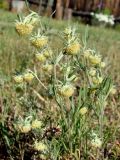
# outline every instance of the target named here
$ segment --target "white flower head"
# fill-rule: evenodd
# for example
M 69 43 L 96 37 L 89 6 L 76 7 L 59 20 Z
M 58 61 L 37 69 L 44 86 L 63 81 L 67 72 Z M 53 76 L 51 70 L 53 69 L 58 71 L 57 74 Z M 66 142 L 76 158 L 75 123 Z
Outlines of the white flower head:
M 102 141 L 101 140 L 96 133 L 93 132 L 92 135 L 91 145 L 95 148 L 101 148 L 102 144 Z

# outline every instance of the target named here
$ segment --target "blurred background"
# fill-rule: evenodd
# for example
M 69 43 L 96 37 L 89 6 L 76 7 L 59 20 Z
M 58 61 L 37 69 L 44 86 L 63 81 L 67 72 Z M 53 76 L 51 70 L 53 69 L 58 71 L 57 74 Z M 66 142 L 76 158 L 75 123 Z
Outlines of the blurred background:
M 12 12 L 22 12 L 26 10 L 26 1 L 31 9 L 36 11 L 41 15 L 48 16 L 52 15 L 54 19 L 55 18 L 59 20 L 63 19 L 65 20 L 69 20 L 73 18 L 75 18 L 78 20 L 88 24 L 93 24 L 93 19 L 95 16 L 96 15 L 93 16 L 93 13 L 102 13 L 100 14 L 109 16 L 112 15 L 114 19 L 113 20 L 115 24 L 120 22 L 120 0 L 25 0 L 0 0 L 0 8 L 2 8 L 8 10 Z M 100 21 L 105 21 L 105 17 L 102 17 L 103 20 Z M 97 18 L 99 22 L 100 16 Z

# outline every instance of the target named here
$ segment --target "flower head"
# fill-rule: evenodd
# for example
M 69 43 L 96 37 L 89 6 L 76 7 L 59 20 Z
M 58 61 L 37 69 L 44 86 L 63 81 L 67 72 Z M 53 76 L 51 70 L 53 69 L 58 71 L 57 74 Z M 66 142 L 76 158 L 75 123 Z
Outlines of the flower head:
M 83 115 L 85 115 L 86 114 L 88 110 L 87 107 L 82 107 L 80 110 L 80 114 Z
M 64 34 L 65 35 L 70 35 L 73 31 L 71 27 L 67 27 L 66 29 L 65 27 Z
M 96 65 L 100 64 L 101 60 L 101 57 L 98 55 L 90 55 L 89 58 L 90 63 L 94 65 Z
M 33 130 L 34 129 L 41 128 L 42 122 L 36 119 L 36 120 L 33 121 L 31 126 Z
M 37 60 L 41 62 L 45 62 L 46 61 L 46 57 L 43 55 L 45 54 L 37 53 L 35 56 Z
M 40 154 L 40 158 L 43 160 L 47 160 L 45 159 L 47 158 L 45 154 Z
M 92 139 L 91 143 L 93 147 L 97 148 L 101 148 L 102 144 L 102 140 L 101 142 L 100 138 L 96 137 L 93 139 Z
M 48 42 L 48 37 L 44 36 L 39 36 L 41 37 L 35 37 L 31 38 L 31 42 L 33 46 L 40 49 L 46 46 Z
M 90 56 L 91 54 L 91 51 L 90 50 L 86 50 L 85 52 L 84 50 L 84 56 L 87 60 Z
M 51 57 L 53 53 L 51 49 L 46 49 L 42 52 L 46 58 L 50 58 Z
M 17 75 L 13 77 L 14 81 L 17 83 L 22 83 L 23 81 L 23 76 L 21 75 Z
M 93 132 L 92 135 L 91 145 L 96 148 L 101 148 L 102 144 L 102 141 L 101 140 L 96 133 Z
M 53 69 L 53 65 L 49 64 L 47 64 L 43 66 L 43 70 L 47 73 L 51 73 Z
M 65 50 L 66 52 L 66 54 L 73 55 L 75 55 L 79 53 L 80 49 L 80 45 L 78 41 L 74 41 L 76 42 L 71 43 L 67 46 Z
M 90 76 L 95 76 L 96 74 L 96 69 L 94 68 L 90 68 L 89 73 Z
M 98 77 L 100 76 L 96 77 L 93 77 L 92 80 L 95 85 L 98 85 L 102 83 L 103 79 L 103 77 Z
M 65 28 L 64 33 L 64 38 L 70 42 L 71 40 L 75 40 L 76 39 L 75 32 L 75 28 L 70 27 L 66 27 L 68 28 Z
M 24 36 L 25 35 L 29 35 L 32 31 L 34 27 L 34 25 L 38 20 L 39 17 L 37 13 L 33 12 L 31 12 L 28 16 L 24 17 L 19 17 L 19 20 L 16 21 L 15 26 L 16 30 L 20 36 L 21 35 Z
M 23 77 L 26 82 L 31 82 L 33 80 L 34 76 L 32 73 L 28 72 L 26 72 Z
M 99 64 L 101 68 L 104 68 L 106 66 L 105 62 L 102 62 Z
M 19 129 L 21 133 L 28 133 L 31 129 L 31 127 L 30 123 L 25 123 L 27 124 L 18 124 L 18 129 Z
M 34 147 L 35 150 L 43 152 L 47 150 L 47 147 L 44 143 L 36 141 L 35 140 Z
M 28 35 L 32 32 L 33 28 L 34 27 L 30 24 L 25 24 L 22 22 L 17 22 L 15 26 L 16 30 L 18 33 L 20 35 L 25 36 L 23 35 Z
M 60 94 L 64 97 L 69 97 L 73 95 L 74 93 L 74 87 L 71 85 L 67 85 L 67 84 L 63 86 L 62 86 L 60 90 L 59 89 Z

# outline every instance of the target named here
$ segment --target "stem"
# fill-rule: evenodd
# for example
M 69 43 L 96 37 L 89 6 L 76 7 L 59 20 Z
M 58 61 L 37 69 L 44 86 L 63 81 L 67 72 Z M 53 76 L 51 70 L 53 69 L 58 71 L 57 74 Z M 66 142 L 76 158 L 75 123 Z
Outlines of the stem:
M 64 109 L 62 104 L 58 101 L 56 90 L 55 85 L 57 80 L 55 79 L 57 79 L 56 76 L 56 64 L 54 64 L 54 71 L 53 84 L 53 89 L 55 97 L 55 101 L 56 101 L 61 110 L 61 114 L 63 118 L 66 125 L 67 127 L 67 121 L 64 113 Z
M 101 100 L 102 104 L 101 102 L 100 109 L 100 115 L 99 119 L 100 127 L 100 137 L 103 144 L 103 134 L 104 120 L 104 98 L 102 96 Z M 104 148 L 102 148 L 102 153 L 101 158 L 104 159 L 103 152 Z
M 44 89 L 47 90 L 47 88 L 40 80 L 37 75 L 37 74 L 30 70 L 28 71 L 31 72 L 35 77 Z
M 45 90 L 47 90 L 47 86 L 46 88 L 45 86 L 40 80 L 36 74 L 35 76 L 36 78 L 41 85 Z

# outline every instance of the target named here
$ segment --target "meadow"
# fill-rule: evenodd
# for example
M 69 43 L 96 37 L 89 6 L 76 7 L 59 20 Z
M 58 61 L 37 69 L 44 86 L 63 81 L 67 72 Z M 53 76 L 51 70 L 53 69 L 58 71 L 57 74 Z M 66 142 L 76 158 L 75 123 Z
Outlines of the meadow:
M 88 160 L 120 160 L 120 84 L 119 86 L 120 78 L 120 32 L 110 28 L 86 26 L 77 22 L 57 21 L 53 19 L 49 19 L 41 16 L 41 28 L 43 28 L 43 34 L 44 34 L 50 37 L 49 44 L 57 57 L 53 55 L 52 63 L 54 66 L 53 76 L 50 77 L 51 72 L 45 77 L 42 75 L 49 70 L 42 70 L 42 65 L 36 61 L 35 56 L 36 51 L 29 41 L 28 37 L 22 37 L 18 35 L 15 29 L 15 19 L 17 19 L 17 14 L 12 13 L 1 10 L 0 13 L 0 88 L 0 159 L 21 160 L 27 160 L 31 159 L 38 160 L 46 159 L 57 160 L 57 159 L 64 160 Z M 80 40 L 82 46 L 89 48 L 102 55 L 104 61 L 106 65 L 102 72 L 106 78 L 104 80 L 97 89 L 92 87 L 94 93 L 89 95 L 89 89 L 85 87 L 88 83 L 83 71 L 85 70 L 82 62 L 84 58 L 77 57 L 77 59 L 73 58 L 73 63 L 70 58 L 64 58 L 63 64 L 62 62 L 58 67 L 54 62 L 58 63 L 61 59 L 58 54 L 63 48 L 64 37 L 62 40 L 61 36 L 64 31 L 64 29 L 69 26 L 75 27 L 77 36 Z M 71 70 L 75 71 L 79 79 L 74 83 L 77 90 L 73 96 L 59 98 L 56 85 L 60 83 L 56 79 L 56 73 L 62 84 L 64 84 L 60 75 L 62 75 L 60 66 L 62 66 L 66 76 L 68 71 L 67 80 L 74 76 L 70 71 Z M 36 73 L 38 70 L 38 76 L 34 76 L 38 80 L 38 84 L 36 80 L 31 83 L 20 84 L 16 84 L 13 78 L 16 73 L 19 74 L 23 72 L 28 68 Z M 38 123 L 41 128 L 34 129 L 24 133 L 22 127 L 22 133 L 16 129 L 20 122 L 28 125 L 27 128 L 35 119 L 38 119 Z M 91 147 L 91 134 L 93 134 L 93 139 L 97 136 L 97 148 L 95 145 Z M 107 96 L 113 83 L 116 87 L 116 92 Z M 79 111 L 84 107 L 87 107 L 85 113 Z M 45 144 L 40 144 L 39 149 L 37 149 L 38 140 Z M 76 71 L 75 66 L 77 66 L 79 64 L 81 68 Z M 100 140 L 102 141 L 102 147 L 98 145 Z M 65 66 L 64 60 L 65 61 L 71 66 Z M 80 63 L 76 64 L 78 59 Z M 35 146 L 31 145 L 35 142 Z M 98 69 L 101 75 L 101 70 Z M 63 89 L 60 93 L 63 94 Z

